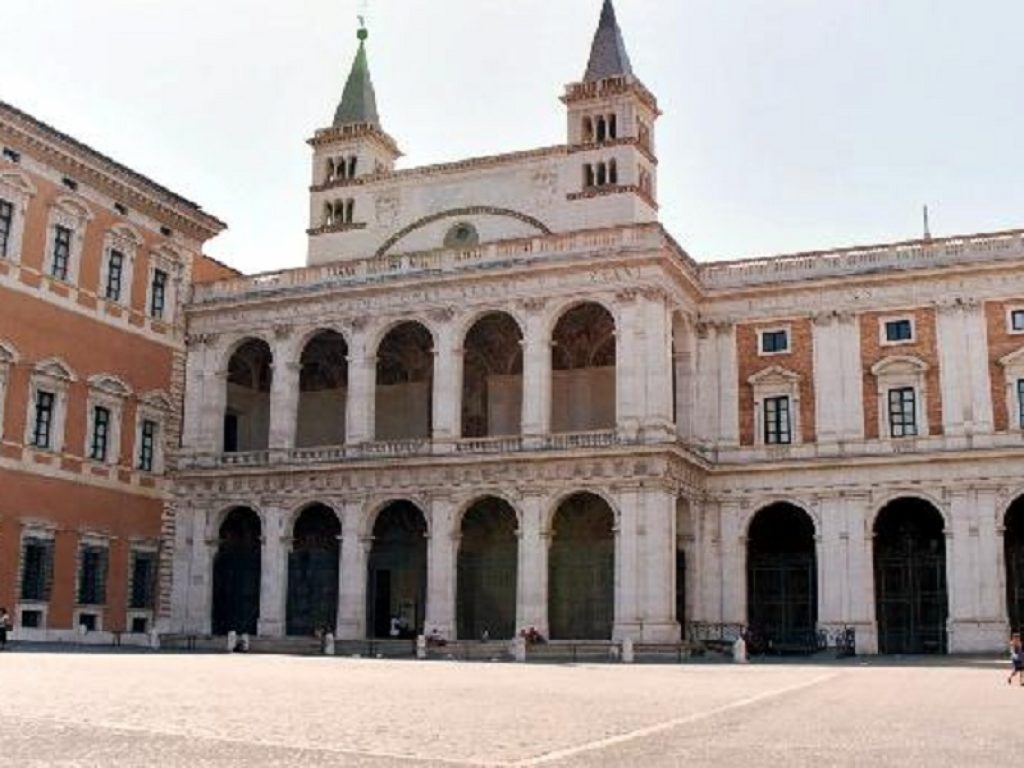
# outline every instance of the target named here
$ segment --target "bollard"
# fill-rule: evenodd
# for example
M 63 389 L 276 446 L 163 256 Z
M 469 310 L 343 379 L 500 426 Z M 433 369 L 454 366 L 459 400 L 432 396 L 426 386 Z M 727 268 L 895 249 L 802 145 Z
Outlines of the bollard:
M 158 632 L 154 629 L 149 632 L 149 646 L 151 650 L 160 650 L 160 641 Z
M 741 635 L 733 644 L 733 657 L 734 663 L 743 664 L 748 663 L 747 652 L 747 647 L 744 639 Z
M 227 640 L 227 649 L 228 653 L 234 653 L 236 649 L 237 645 L 237 634 L 234 630 L 228 631 Z
M 418 635 L 416 641 L 416 657 L 420 660 L 425 660 L 427 657 L 427 644 L 425 635 Z
M 621 659 L 623 663 L 630 664 L 634 663 L 635 658 L 633 637 L 626 637 L 622 643 Z
M 324 655 L 331 656 L 335 656 L 335 639 L 333 633 L 328 633 L 324 636 L 323 649 Z
M 515 662 L 525 662 L 526 660 L 527 652 L 526 641 L 524 637 L 517 637 L 512 642 L 512 655 Z

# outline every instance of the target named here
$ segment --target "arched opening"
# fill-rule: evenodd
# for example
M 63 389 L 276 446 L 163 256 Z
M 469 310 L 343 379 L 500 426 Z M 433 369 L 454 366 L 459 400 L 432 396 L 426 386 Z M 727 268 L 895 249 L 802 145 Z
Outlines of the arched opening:
M 595 184 L 595 179 L 594 166 L 588 163 L 584 165 L 584 188 L 592 188 Z
M 214 558 L 212 600 L 212 630 L 214 635 L 226 635 L 231 631 L 255 635 L 257 631 L 260 605 L 261 555 L 261 522 L 257 512 L 247 508 L 235 508 L 228 513 L 219 529 L 218 548 Z
M 296 520 L 292 534 L 292 546 L 289 554 L 286 623 L 288 636 L 312 636 L 318 632 L 335 632 L 339 585 L 339 561 L 341 526 L 337 515 L 326 505 L 316 504 L 305 509 Z
M 608 137 L 611 139 L 616 139 L 618 134 L 617 129 L 617 115 L 613 113 L 608 116 Z
M 605 140 L 607 131 L 605 118 L 602 116 L 597 118 L 596 123 L 596 139 L 599 143 Z
M 521 434 L 521 410 L 523 395 L 523 377 L 522 334 L 518 325 L 512 317 L 504 313 L 491 313 L 479 319 L 465 336 L 463 357 L 464 363 L 462 401 L 462 437 L 482 437 Z
M 792 504 L 778 503 L 760 510 L 750 523 L 747 538 L 747 575 L 748 621 L 752 636 L 758 639 L 762 651 L 813 650 L 816 646 L 817 604 L 817 569 L 814 522 L 805 511 Z
M 423 632 L 426 604 L 427 570 L 427 525 L 423 513 L 411 502 L 403 500 L 391 503 L 378 514 L 373 530 L 373 541 L 368 563 L 367 600 L 367 624 L 369 636 L 374 638 L 413 637 Z
M 596 179 L 596 186 L 603 186 L 607 184 L 607 168 L 606 164 L 602 162 L 597 164 Z
M 589 493 L 578 493 L 561 502 L 552 522 L 552 538 L 549 553 L 549 583 L 548 606 L 551 639 L 611 639 L 614 620 L 614 561 L 615 555 L 614 512 L 601 497 Z
M 611 185 L 618 185 L 618 172 L 616 160 L 613 159 L 608 162 L 608 183 Z
M 571 432 L 612 429 L 616 426 L 616 347 L 614 318 L 604 307 L 595 303 L 586 303 L 577 306 L 565 313 L 558 322 L 553 333 L 552 356 L 552 400 L 551 427 L 553 432 Z
M 262 340 L 250 339 L 242 344 L 231 357 L 228 366 L 227 391 L 227 403 L 224 419 L 223 448 L 226 453 L 266 450 L 269 444 L 270 406 L 273 355 L 268 344 Z
M 510 639 L 516 635 L 516 598 L 518 545 L 516 513 L 508 503 L 500 499 L 490 497 L 474 503 L 463 516 L 457 566 L 457 612 L 458 638 L 463 639 Z
M 1014 501 L 1006 515 L 1004 534 L 1004 550 L 1006 574 L 1008 616 L 1012 630 L 1017 633 L 1024 631 L 1024 496 Z
M 418 322 L 405 322 L 393 328 L 382 341 L 378 349 L 377 362 L 375 419 L 377 440 L 424 439 L 431 437 L 432 425 L 433 342 L 430 332 Z
M 347 359 L 348 351 L 347 343 L 342 335 L 333 331 L 324 331 L 315 335 L 305 346 L 300 361 L 300 372 L 298 409 L 296 429 L 296 447 L 307 447 L 342 445 L 345 441 L 345 413 L 348 367 Z
M 874 526 L 874 567 L 879 649 L 880 653 L 945 653 L 947 649 L 946 625 L 948 610 L 944 521 L 939 511 L 929 502 L 915 498 L 901 498 L 890 503 L 879 513 Z

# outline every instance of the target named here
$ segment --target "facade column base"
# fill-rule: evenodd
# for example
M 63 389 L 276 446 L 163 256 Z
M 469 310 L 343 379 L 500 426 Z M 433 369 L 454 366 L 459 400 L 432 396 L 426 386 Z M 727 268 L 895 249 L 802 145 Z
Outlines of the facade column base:
M 877 623 L 868 623 L 850 624 L 855 630 L 856 634 L 855 641 L 855 651 L 857 655 L 877 655 L 879 652 Z
M 341 620 L 337 623 L 336 630 L 336 639 L 349 641 L 366 639 L 366 634 L 365 629 L 359 622 Z
M 642 625 L 640 639 L 642 642 L 660 644 L 674 644 L 680 642 L 681 636 L 681 628 L 678 622 L 674 621 L 667 621 L 663 622 L 644 622 Z
M 257 632 L 259 637 L 274 638 L 283 638 L 285 634 L 284 622 L 277 620 L 269 620 L 259 619 L 257 623 Z
M 641 639 L 643 635 L 643 624 L 638 621 L 634 622 L 618 622 L 613 626 L 612 639 L 613 642 L 621 642 L 627 638 L 631 638 L 635 641 Z
M 1005 651 L 1008 641 L 1010 629 L 1008 622 L 995 619 L 982 619 L 980 620 L 951 620 L 948 624 L 948 649 L 950 653 L 984 653 Z

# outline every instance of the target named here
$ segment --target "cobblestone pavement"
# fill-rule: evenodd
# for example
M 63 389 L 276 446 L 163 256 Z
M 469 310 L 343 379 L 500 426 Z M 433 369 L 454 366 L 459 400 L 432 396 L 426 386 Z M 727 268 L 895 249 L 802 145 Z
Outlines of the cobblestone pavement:
M 1024 688 L 1006 686 L 1003 663 L 975 660 L 853 662 L 849 663 L 655 666 L 483 664 L 253 656 L 39 653 L 0 652 L 0 758 L 5 766 L 355 766 L 516 766 L 756 766 L 849 765 L 1007 766 L 1024 760 Z

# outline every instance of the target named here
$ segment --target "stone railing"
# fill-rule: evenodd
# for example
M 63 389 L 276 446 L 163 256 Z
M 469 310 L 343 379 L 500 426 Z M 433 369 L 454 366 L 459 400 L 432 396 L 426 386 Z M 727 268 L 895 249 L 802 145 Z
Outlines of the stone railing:
M 826 278 L 860 273 L 946 266 L 1020 259 L 1024 258 L 1024 229 L 1007 232 L 908 242 L 874 247 L 854 248 L 706 264 L 699 267 L 698 274 L 703 285 L 710 289 L 732 289 L 761 284 Z
M 549 450 L 569 450 L 583 448 L 600 448 L 612 446 L 620 442 L 618 434 L 615 430 L 599 430 L 585 432 L 552 434 L 545 436 L 543 447 Z
M 428 274 L 440 274 L 505 265 L 522 260 L 617 249 L 654 249 L 671 244 L 658 224 L 647 224 L 564 234 L 500 241 L 469 249 L 446 249 L 358 259 L 255 275 L 192 286 L 191 304 L 200 305 L 241 300 L 252 297 L 299 292 Z
M 455 443 L 456 452 L 468 454 L 497 454 L 518 452 L 524 450 L 523 438 L 519 436 L 470 438 L 460 440 Z

